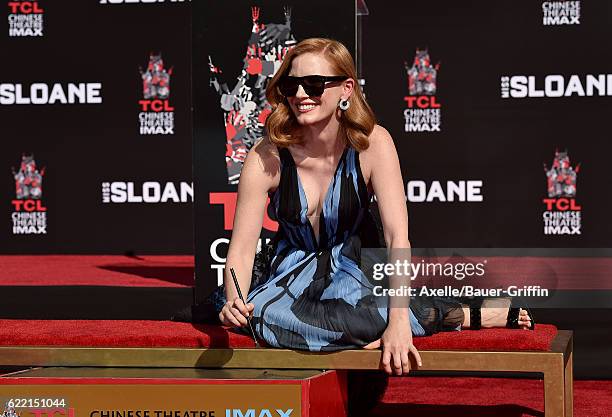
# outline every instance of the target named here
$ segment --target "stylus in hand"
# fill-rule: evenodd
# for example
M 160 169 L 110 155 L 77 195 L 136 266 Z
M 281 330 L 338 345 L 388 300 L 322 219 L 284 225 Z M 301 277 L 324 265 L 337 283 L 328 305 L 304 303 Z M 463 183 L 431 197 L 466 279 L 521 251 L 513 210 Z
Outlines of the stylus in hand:
M 246 302 L 241 292 L 237 278 L 233 269 L 234 268 L 230 268 L 230 270 L 237 292 L 239 297 L 245 306 L 246 306 Z M 255 343 L 256 347 L 260 347 L 255 333 L 249 316 L 246 316 L 247 320 L 250 331 Z

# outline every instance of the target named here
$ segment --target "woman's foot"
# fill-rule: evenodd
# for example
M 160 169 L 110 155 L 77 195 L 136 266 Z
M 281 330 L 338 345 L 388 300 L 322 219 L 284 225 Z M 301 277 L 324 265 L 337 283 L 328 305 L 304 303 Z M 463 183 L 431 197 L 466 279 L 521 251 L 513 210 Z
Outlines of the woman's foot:
M 481 306 L 481 327 L 483 328 L 506 327 L 508 317 L 508 313 L 511 306 L 511 300 L 507 298 L 498 298 L 496 299 L 485 299 Z M 527 330 L 531 327 L 532 319 L 526 310 L 521 308 L 519 311 L 518 324 L 521 329 Z M 469 306 L 464 306 L 464 322 L 462 326 L 464 328 L 470 328 L 470 320 L 471 318 Z
M 511 304 L 511 300 L 507 298 L 498 298 L 496 299 L 485 299 L 481 306 L 481 324 L 483 328 L 498 327 L 506 327 L 508 314 Z M 518 322 L 521 329 L 527 330 L 531 325 L 531 319 L 526 309 L 520 309 L 519 313 Z

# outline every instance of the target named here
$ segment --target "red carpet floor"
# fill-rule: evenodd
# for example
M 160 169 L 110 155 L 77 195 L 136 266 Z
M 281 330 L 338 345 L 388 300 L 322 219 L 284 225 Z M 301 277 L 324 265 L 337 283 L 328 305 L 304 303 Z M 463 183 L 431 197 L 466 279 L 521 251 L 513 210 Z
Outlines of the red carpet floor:
M 185 255 L 167 256 L 145 256 L 131 257 L 119 255 L 2 255 L 0 259 L 0 286 L 49 286 L 58 285 L 79 286 L 83 285 L 106 286 L 151 287 L 182 287 L 194 285 L 194 257 Z
M 498 417 L 544 417 L 543 384 L 541 380 L 461 377 L 450 378 L 446 377 L 392 377 L 381 401 L 371 412 L 351 417 Z M 574 417 L 610 417 L 612 413 L 612 381 L 574 381 Z
M 187 255 L 154 255 L 131 257 L 119 255 L 1 255 L 0 260 L 0 285 L 90 285 L 151 287 L 152 286 L 193 286 L 194 257 Z M 524 257 L 518 258 L 497 256 L 487 258 L 486 287 L 497 287 L 507 285 L 511 276 L 512 285 L 539 285 L 551 289 L 612 289 L 612 281 L 607 279 L 612 266 L 612 258 L 564 258 Z M 426 279 L 415 283 L 415 285 L 428 284 Z M 486 258 L 469 258 L 474 261 L 481 261 Z M 460 280 L 454 284 L 463 285 Z M 415 263 L 420 258 L 415 257 Z
M 144 287 L 161 286 L 172 287 L 193 285 L 194 261 L 193 256 L 183 255 L 170 256 L 164 255 L 135 256 L 131 257 L 119 255 L 0 255 L 0 286 L 7 285 L 91 285 Z M 612 258 L 590 258 L 516 257 L 492 256 L 484 258 L 480 257 L 469 258 L 473 262 L 487 260 L 486 280 L 480 285 L 493 288 L 508 285 L 540 285 L 544 288 L 569 290 L 574 289 L 612 289 L 612 280 L 607 279 L 612 268 Z M 439 285 L 439 279 L 433 277 L 434 283 L 426 280 L 415 281 L 414 285 L 433 284 Z M 450 284 L 463 285 L 462 281 L 448 283 L 445 279 L 444 285 Z M 415 262 L 422 258 L 415 257 Z
M 392 377 L 380 402 L 372 412 L 353 417 L 387 417 L 422 416 L 445 417 L 481 416 L 515 417 L 532 416 L 543 417 L 543 381 L 515 379 L 458 377 L 421 377 Z M 253 342 L 248 336 L 229 332 L 220 326 L 194 325 L 188 323 L 114 320 L 0 320 L 0 346 L 48 345 L 63 346 L 123 346 L 136 347 L 165 346 L 198 347 L 253 347 Z M 414 339 L 418 349 L 441 347 L 452 348 L 454 343 L 462 343 L 465 348 L 475 347 L 477 341 L 482 349 L 495 342 L 498 349 L 544 348 L 556 332 L 555 326 L 539 325 L 535 332 L 501 329 L 490 329 L 478 331 L 467 331 L 451 334 L 443 333 L 429 337 Z M 612 415 L 612 381 L 575 381 L 575 408 L 577 417 L 607 417 Z M 513 340 L 522 340 L 525 346 L 508 344 Z M 507 338 L 508 334 L 516 335 L 520 331 L 524 338 Z
M 220 326 L 166 321 L 126 320 L 22 320 L 0 319 L 0 346 L 87 346 L 110 347 L 179 347 L 186 348 L 209 347 L 253 347 L 253 341 L 249 336 L 230 331 Z M 551 342 L 557 333 L 555 325 L 536 325 L 536 331 L 501 329 L 485 329 L 477 331 L 443 332 L 427 337 L 416 337 L 414 341 L 416 348 L 424 350 L 446 349 L 503 351 L 528 350 L 548 351 Z

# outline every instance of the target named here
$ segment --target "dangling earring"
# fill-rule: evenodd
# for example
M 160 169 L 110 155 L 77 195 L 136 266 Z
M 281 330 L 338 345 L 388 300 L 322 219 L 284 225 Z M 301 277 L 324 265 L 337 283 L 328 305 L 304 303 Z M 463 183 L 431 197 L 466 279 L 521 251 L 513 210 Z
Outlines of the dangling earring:
M 348 99 L 341 99 L 338 104 L 338 106 L 342 111 L 346 111 L 350 106 L 350 103 Z

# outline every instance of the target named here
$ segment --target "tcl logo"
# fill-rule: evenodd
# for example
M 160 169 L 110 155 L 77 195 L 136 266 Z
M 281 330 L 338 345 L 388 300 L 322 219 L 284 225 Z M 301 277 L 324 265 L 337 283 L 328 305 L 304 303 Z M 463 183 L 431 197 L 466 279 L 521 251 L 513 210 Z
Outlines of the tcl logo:
M 29 199 L 27 200 L 12 200 L 11 204 L 12 203 L 16 211 L 21 211 L 30 212 L 37 211 L 42 212 L 48 209 L 43 205 L 41 200 L 35 200 Z
M 550 198 L 543 199 L 543 203 L 546 204 L 546 210 L 550 211 L 552 210 L 565 211 L 569 210 L 574 211 L 581 211 L 581 206 L 577 204 L 575 199 L 571 198 L 560 198 L 556 199 Z
M 167 111 L 174 111 L 174 107 L 170 105 L 169 100 L 161 100 L 158 99 L 154 100 L 139 100 L 139 105 L 141 106 L 141 110 L 145 112 L 150 111 L 156 112 Z
M 10 13 L 14 14 L 18 13 L 23 14 L 27 14 L 34 13 L 39 14 L 44 12 L 42 8 L 38 4 L 38 2 L 23 1 L 23 2 L 12 1 L 8 3 L 8 8 L 9 6 Z
M 441 107 L 439 103 L 437 103 L 435 96 L 428 96 L 422 95 L 424 96 L 408 96 L 404 97 L 408 108 L 419 108 L 423 109 L 428 108 L 439 108 Z

